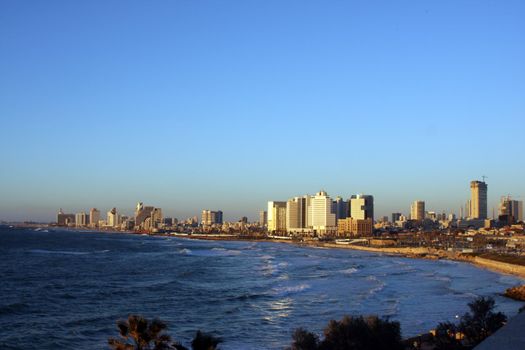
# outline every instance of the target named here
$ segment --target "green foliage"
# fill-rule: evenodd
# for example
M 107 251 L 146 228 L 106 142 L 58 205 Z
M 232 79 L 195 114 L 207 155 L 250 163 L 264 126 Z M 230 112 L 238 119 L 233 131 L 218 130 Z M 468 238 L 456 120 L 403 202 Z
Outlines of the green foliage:
M 117 326 L 122 339 L 109 338 L 108 343 L 112 349 L 117 350 L 165 350 L 170 349 L 170 337 L 163 332 L 167 329 L 167 325 L 164 322 L 157 319 L 149 321 L 141 316 L 135 315 L 130 315 L 126 321 L 122 320 L 117 322 Z
M 121 320 L 117 322 L 117 325 L 121 339 L 109 338 L 108 343 L 112 350 L 189 350 L 178 342 L 171 343 L 171 337 L 163 332 L 167 331 L 167 326 L 163 321 L 156 319 L 149 321 L 143 317 L 138 315 L 130 315 L 127 320 Z M 208 334 L 197 331 L 196 335 L 192 342 L 192 350 L 218 350 L 217 346 L 221 341 L 221 339 Z
M 494 312 L 495 302 L 493 298 L 489 297 L 488 298 L 482 297 L 468 304 L 470 311 L 463 316 L 459 325 L 459 329 L 464 335 L 469 345 L 474 346 L 478 344 L 503 326 L 507 322 L 507 318 L 502 312 Z
M 436 329 L 436 334 L 434 338 L 435 350 L 460 350 L 464 348 L 460 341 L 455 337 L 458 333 L 458 327 L 454 324 L 450 322 L 446 322 L 442 323 L 439 323 Z
M 403 346 L 401 340 L 400 326 L 398 322 L 391 321 L 385 318 L 379 318 L 375 316 L 362 317 L 346 316 L 340 321 L 331 320 L 324 331 L 324 339 L 319 342 L 317 336 L 300 328 L 295 331 L 292 337 L 293 341 L 291 348 L 293 350 L 402 350 Z
M 293 342 L 289 350 L 314 350 L 318 349 L 319 343 L 319 337 L 316 335 L 302 328 L 297 328 L 294 332 L 292 336 Z

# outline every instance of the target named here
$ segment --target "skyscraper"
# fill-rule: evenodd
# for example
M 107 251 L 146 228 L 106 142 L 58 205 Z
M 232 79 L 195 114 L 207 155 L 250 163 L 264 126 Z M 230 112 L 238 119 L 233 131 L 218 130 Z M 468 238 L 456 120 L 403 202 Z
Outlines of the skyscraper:
M 423 201 L 417 200 L 412 203 L 411 208 L 411 213 L 410 217 L 412 221 L 413 220 L 421 221 L 425 219 L 425 202 Z
M 295 197 L 287 201 L 286 206 L 286 228 L 288 232 L 298 232 L 302 230 L 308 226 L 307 219 L 307 202 L 306 197 Z
M 471 190 L 470 217 L 472 219 L 487 219 L 487 184 L 483 181 L 475 181 L 471 181 L 470 186 Z
M 216 224 L 222 224 L 223 222 L 223 215 L 222 211 L 220 211 L 202 210 L 201 219 L 201 224 L 204 226 L 210 226 Z
M 333 203 L 333 212 L 335 213 L 336 217 L 336 221 L 340 219 L 345 219 L 348 215 L 348 202 L 343 200 L 339 195 Z
M 267 218 L 268 232 L 286 232 L 286 202 L 282 201 L 269 201 L 268 204 Z
M 263 210 L 262 209 L 259 213 L 259 224 L 262 228 L 263 227 L 267 225 L 267 211 Z
M 367 195 L 359 194 L 357 195 L 352 195 L 349 201 L 350 211 L 350 216 L 354 219 L 362 220 L 366 219 L 370 219 L 374 222 L 374 210 L 373 195 Z
M 507 216 L 512 222 L 516 222 L 523 221 L 523 201 L 512 200 L 510 196 L 506 196 L 501 198 L 499 209 L 499 216 Z
M 80 212 L 75 215 L 75 225 L 78 227 L 83 227 L 87 225 L 87 216 L 85 212 Z
M 62 209 L 61 208 L 57 214 L 57 225 L 60 226 L 67 226 L 75 223 L 75 214 L 67 214 L 62 211 Z
M 394 222 L 399 221 L 402 214 L 400 213 L 392 213 L 392 223 L 396 223 Z
M 111 227 L 115 227 L 119 225 L 120 224 L 119 219 L 119 215 L 116 208 L 112 208 L 111 210 L 107 212 L 107 226 Z
M 308 226 L 311 226 L 313 230 L 319 234 L 335 233 L 337 229 L 336 224 L 336 216 L 332 211 L 332 200 L 325 191 L 320 191 L 314 196 L 309 199 L 308 214 Z
M 95 227 L 97 226 L 100 219 L 100 212 L 99 210 L 95 208 L 91 208 L 90 210 L 89 217 L 89 224 L 91 227 Z

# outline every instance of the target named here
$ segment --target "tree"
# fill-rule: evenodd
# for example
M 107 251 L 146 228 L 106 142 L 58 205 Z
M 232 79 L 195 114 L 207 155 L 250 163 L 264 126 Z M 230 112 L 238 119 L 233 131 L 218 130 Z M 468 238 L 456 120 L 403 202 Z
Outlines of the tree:
M 191 344 L 193 350 L 216 350 L 218 345 L 218 344 L 222 342 L 222 340 L 213 336 L 212 335 L 203 333 L 199 330 L 196 334 Z
M 293 350 L 400 350 L 404 349 L 401 340 L 400 323 L 391 321 L 387 318 L 380 318 L 376 316 L 370 316 L 366 317 L 358 316 L 346 316 L 340 321 L 331 320 L 324 331 L 324 339 L 320 342 L 317 336 L 301 328 L 297 329 L 292 336 L 293 342 L 290 349 Z
M 316 335 L 302 328 L 297 328 L 294 332 L 292 336 L 293 341 L 291 346 L 288 350 L 317 350 L 319 345 L 319 337 Z
M 163 332 L 167 329 L 167 325 L 163 321 L 156 319 L 149 321 L 143 317 L 138 315 L 130 315 L 127 320 L 121 320 L 117 322 L 121 339 L 109 338 L 108 343 L 112 349 L 117 350 L 164 350 L 171 349 L 170 342 L 171 338 Z
M 495 302 L 493 298 L 489 297 L 481 297 L 468 304 L 470 310 L 471 311 L 462 316 L 459 326 L 459 330 L 464 334 L 466 339 L 471 346 L 475 346 L 492 334 L 506 323 L 507 317 L 501 312 L 494 313 Z
M 320 343 L 319 349 L 324 350 L 399 350 L 404 348 L 401 341 L 401 334 L 399 322 L 391 321 L 387 318 L 380 318 L 376 316 L 359 317 L 346 316 L 340 321 L 330 321 L 324 332 L 325 339 Z
M 436 329 L 436 333 L 433 339 L 435 346 L 435 350 L 460 350 L 464 348 L 460 341 L 456 337 L 459 332 L 458 327 L 454 324 L 450 322 L 445 322 L 443 323 L 439 323 Z

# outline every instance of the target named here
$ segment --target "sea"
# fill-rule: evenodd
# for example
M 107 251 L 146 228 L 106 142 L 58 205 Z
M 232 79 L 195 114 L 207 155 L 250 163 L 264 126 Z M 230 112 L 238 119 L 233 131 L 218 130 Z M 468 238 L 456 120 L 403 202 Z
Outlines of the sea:
M 500 296 L 504 289 L 525 282 L 519 278 L 486 270 L 462 262 L 420 260 L 345 249 L 326 249 L 257 241 L 208 241 L 174 237 L 45 229 L 26 229 L 2 226 L 0 232 L 0 349 L 108 349 L 107 339 L 118 336 L 116 321 L 133 314 L 165 320 L 172 338 L 188 346 L 198 329 L 222 338 L 221 349 L 283 349 L 291 344 L 291 336 L 294 329 L 301 327 L 320 334 L 329 321 L 341 319 L 345 315 L 380 315 L 400 322 L 403 338 L 429 331 L 442 321 L 455 321 L 468 310 L 467 304 L 482 295 L 495 298 L 498 310 L 512 317 L 523 304 Z

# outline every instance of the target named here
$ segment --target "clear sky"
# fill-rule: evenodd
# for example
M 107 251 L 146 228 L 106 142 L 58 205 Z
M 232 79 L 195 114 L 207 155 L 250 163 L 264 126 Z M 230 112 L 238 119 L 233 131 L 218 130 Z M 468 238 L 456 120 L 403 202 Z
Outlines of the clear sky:
M 0 1 L 0 220 L 53 220 L 59 207 L 71 213 L 95 207 L 105 211 L 114 206 L 130 215 L 137 200 L 163 208 L 165 216 L 185 217 L 198 214 L 202 208 L 222 209 L 227 220 L 245 215 L 254 220 L 268 200 L 280 200 L 325 189 L 332 197 L 363 193 L 375 196 L 376 216 L 390 214 L 393 210 L 408 213 L 411 200 L 425 199 L 428 210 L 455 210 L 469 198 L 469 181 L 488 175 L 490 209 L 497 204 L 501 194 L 525 195 L 525 1 L 474 0 L 404 1 L 261 1 L 30 1 L 6 0 Z

